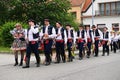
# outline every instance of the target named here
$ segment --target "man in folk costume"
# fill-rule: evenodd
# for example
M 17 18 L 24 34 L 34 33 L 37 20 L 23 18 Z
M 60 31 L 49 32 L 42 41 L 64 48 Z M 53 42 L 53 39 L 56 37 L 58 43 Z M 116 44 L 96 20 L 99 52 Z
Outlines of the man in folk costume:
M 109 46 L 111 41 L 110 34 L 107 30 L 108 30 L 107 27 L 104 27 L 103 36 L 102 42 L 103 48 L 103 52 L 102 56 L 106 55 L 105 54 L 106 51 L 108 56 L 109 56 Z
M 52 50 L 53 38 L 55 38 L 55 32 L 56 34 L 54 27 L 50 25 L 50 23 L 49 19 L 44 19 L 44 24 L 45 24 L 42 29 L 40 34 L 42 37 L 44 41 L 44 46 L 45 60 L 46 58 L 45 63 L 46 61 L 45 65 L 47 66 L 51 64 L 51 59 L 52 61 L 51 56 Z
M 67 43 L 68 55 L 68 62 L 72 62 L 73 60 L 72 51 L 71 53 L 72 49 L 73 43 L 74 45 L 76 40 L 75 39 L 75 32 L 71 29 L 71 25 L 67 24 L 66 27 L 66 31 L 67 39 Z
M 56 42 L 56 57 L 57 61 L 54 63 L 60 63 L 61 59 L 61 57 L 64 64 L 66 61 L 65 52 L 65 48 L 64 44 L 68 43 L 67 42 L 67 37 L 66 36 L 65 29 L 61 26 L 63 25 L 59 22 L 56 22 L 56 40 L 55 38 Z
M 22 67 L 25 68 L 29 68 L 30 58 L 32 51 L 35 55 L 37 63 L 36 67 L 39 67 L 40 65 L 40 58 L 38 48 L 38 42 L 39 34 L 39 30 L 37 26 L 35 25 L 35 21 L 32 19 L 31 18 L 28 22 L 30 27 L 28 29 L 26 32 L 25 38 L 27 42 L 27 46 L 26 55 L 26 66 Z
M 93 34 L 95 42 L 94 41 L 95 49 L 95 57 L 98 57 L 99 51 L 99 45 L 100 41 L 99 43 L 100 39 L 104 38 L 101 36 L 103 36 L 102 32 L 94 25 L 92 26 L 93 30 Z
M 76 38 L 77 40 L 76 41 L 78 46 L 79 52 L 79 60 L 82 60 L 83 58 L 83 54 L 82 54 L 84 46 L 87 42 L 87 36 L 85 30 L 83 29 L 83 25 L 81 25 L 80 24 L 79 29 L 76 34 Z
M 86 25 L 86 29 L 87 41 L 87 45 L 88 49 L 87 54 L 87 58 L 90 58 L 91 50 L 91 46 L 93 42 L 94 44 L 94 38 L 92 30 L 90 30 L 90 26 L 88 25 Z

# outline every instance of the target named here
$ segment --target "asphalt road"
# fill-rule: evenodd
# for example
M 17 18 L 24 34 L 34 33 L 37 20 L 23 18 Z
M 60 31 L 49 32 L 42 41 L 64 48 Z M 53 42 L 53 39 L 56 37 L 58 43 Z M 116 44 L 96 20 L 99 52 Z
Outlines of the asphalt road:
M 89 59 L 85 58 L 82 60 L 81 61 L 76 58 L 73 62 L 71 62 L 56 64 L 53 63 L 49 66 L 44 66 L 42 63 L 41 66 L 38 68 L 36 67 L 35 62 L 35 58 L 33 57 L 32 56 L 30 68 L 28 69 L 22 69 L 22 67 L 17 66 L 15 67 L 13 66 L 14 62 L 14 56 L 12 55 L 4 54 L 0 54 L 0 80 L 120 80 L 120 52 L 115 53 L 117 54 L 111 53 L 110 56 L 101 56 L 101 54 L 96 58 L 97 57 L 92 57 Z M 42 59 L 44 58 L 43 56 Z

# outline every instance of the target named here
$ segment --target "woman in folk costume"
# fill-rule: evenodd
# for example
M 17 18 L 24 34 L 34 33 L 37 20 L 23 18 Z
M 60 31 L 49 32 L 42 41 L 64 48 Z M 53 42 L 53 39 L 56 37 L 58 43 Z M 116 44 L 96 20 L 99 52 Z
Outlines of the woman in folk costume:
M 15 28 L 11 31 L 10 32 L 13 36 L 14 40 L 12 45 L 11 48 L 14 52 L 15 58 L 15 62 L 14 66 L 18 65 L 18 53 L 20 50 L 21 56 L 21 60 L 19 66 L 22 66 L 23 64 L 24 52 L 26 48 L 26 42 L 24 36 L 25 38 L 25 33 L 24 29 L 23 29 L 21 24 L 17 23 L 15 26 Z

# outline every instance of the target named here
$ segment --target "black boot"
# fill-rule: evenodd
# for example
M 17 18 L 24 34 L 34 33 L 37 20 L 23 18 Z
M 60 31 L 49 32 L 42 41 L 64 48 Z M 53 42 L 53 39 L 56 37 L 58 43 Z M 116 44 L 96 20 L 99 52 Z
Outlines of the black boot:
M 40 58 L 37 59 L 37 63 L 36 67 L 40 67 Z
M 15 58 L 15 62 L 14 66 L 17 66 L 18 64 L 18 58 Z
M 23 59 L 21 59 L 21 61 L 19 65 L 20 66 L 24 65 L 23 64 Z
M 21 67 L 23 68 L 29 68 L 29 65 L 30 59 L 26 58 L 26 66 Z

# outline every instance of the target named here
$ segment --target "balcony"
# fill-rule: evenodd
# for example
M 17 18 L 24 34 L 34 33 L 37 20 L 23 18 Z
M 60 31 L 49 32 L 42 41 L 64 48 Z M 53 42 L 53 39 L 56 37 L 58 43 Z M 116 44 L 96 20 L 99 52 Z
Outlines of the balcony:
M 95 14 L 95 16 L 120 16 L 120 10 L 111 10 L 101 11 L 97 11 L 96 9 Z

